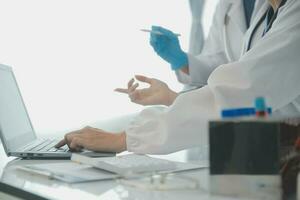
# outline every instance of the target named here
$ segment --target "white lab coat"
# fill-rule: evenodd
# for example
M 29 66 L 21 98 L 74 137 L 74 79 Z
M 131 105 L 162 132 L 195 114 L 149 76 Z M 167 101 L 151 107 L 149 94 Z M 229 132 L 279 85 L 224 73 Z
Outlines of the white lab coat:
M 247 28 L 243 4 L 243 0 L 220 0 L 216 8 L 210 31 L 208 37 L 205 42 L 202 52 L 198 55 L 188 54 L 190 76 L 178 70 L 175 72 L 177 76 L 178 81 L 184 84 L 195 86 L 200 86 L 207 85 L 208 78 L 212 71 L 221 64 L 226 64 L 237 60 L 241 57 L 244 36 L 247 30 Z M 254 17 L 263 3 L 264 3 L 264 0 L 257 0 L 254 9 L 252 17 Z
M 280 10 L 277 18 L 273 25 L 272 29 L 262 38 L 256 38 L 253 42 L 251 50 L 243 53 L 238 61 L 219 66 L 210 75 L 208 81 L 208 85 L 196 90 L 182 94 L 175 100 L 172 106 L 168 107 L 154 107 L 143 110 L 130 124 L 126 131 L 127 150 L 138 153 L 163 154 L 201 145 L 207 144 L 208 119 L 218 118 L 221 108 L 244 107 L 248 107 L 253 106 L 253 100 L 258 96 L 265 95 L 268 105 L 272 107 L 275 115 L 288 116 L 300 114 L 300 58 L 299 54 L 300 46 L 300 0 L 288 0 L 286 4 Z M 245 44 L 249 39 L 249 34 L 252 30 L 255 24 L 264 12 L 258 13 L 246 35 Z

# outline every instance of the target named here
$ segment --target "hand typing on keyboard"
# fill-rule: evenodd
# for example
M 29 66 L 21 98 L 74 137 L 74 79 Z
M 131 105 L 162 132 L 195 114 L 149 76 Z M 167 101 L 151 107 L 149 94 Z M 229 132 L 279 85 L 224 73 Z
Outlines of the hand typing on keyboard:
M 55 145 L 56 148 L 60 148 L 66 145 L 73 151 L 79 151 L 83 149 L 91 150 L 91 151 L 114 152 L 121 152 L 125 150 L 126 150 L 126 139 L 125 132 L 117 133 L 111 133 L 103 131 L 103 130 L 90 127 L 87 127 L 76 131 L 74 131 L 65 135 L 64 139 Z

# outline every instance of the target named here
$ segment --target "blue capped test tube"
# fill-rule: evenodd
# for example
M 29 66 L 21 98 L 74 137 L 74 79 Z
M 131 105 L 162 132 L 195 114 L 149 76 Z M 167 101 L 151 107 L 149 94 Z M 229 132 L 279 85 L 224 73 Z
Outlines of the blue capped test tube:
M 264 97 L 257 97 L 255 100 L 255 113 L 257 117 L 266 117 L 268 114 L 266 103 Z

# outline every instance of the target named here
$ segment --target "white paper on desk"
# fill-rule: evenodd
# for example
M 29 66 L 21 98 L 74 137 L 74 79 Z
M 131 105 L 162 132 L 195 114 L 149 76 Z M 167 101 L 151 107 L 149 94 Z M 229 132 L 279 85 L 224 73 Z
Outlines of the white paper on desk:
M 35 164 L 20 166 L 19 169 L 32 173 L 43 175 L 59 180 L 70 183 L 75 183 L 91 181 L 113 179 L 118 177 L 118 175 L 103 170 L 97 169 L 94 168 L 88 165 L 71 162 L 66 162 L 62 163 L 58 163 L 40 164 Z

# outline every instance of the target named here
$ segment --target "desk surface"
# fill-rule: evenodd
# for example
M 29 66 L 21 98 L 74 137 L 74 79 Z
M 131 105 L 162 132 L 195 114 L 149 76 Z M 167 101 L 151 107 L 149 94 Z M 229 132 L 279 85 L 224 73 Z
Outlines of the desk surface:
M 208 194 L 208 171 L 207 169 L 185 172 L 184 175 L 192 177 L 199 181 L 200 188 L 196 189 L 175 190 L 163 191 L 143 190 L 120 184 L 117 180 L 105 181 L 100 181 L 76 184 L 69 184 L 49 179 L 45 177 L 30 174 L 16 169 L 17 166 L 27 164 L 40 163 L 67 162 L 69 161 L 47 160 L 23 160 L 11 158 L 7 158 L 0 144 L 0 168 L 1 182 L 14 186 L 49 199 L 70 199 L 74 200 L 79 199 L 93 200 L 94 199 L 105 199 L 109 200 L 134 199 L 152 200 L 159 199 L 170 199 L 174 200 L 178 199 L 182 200 L 183 199 L 215 199 L 217 200 L 232 199 L 236 198 L 229 198 L 215 196 L 213 197 Z

